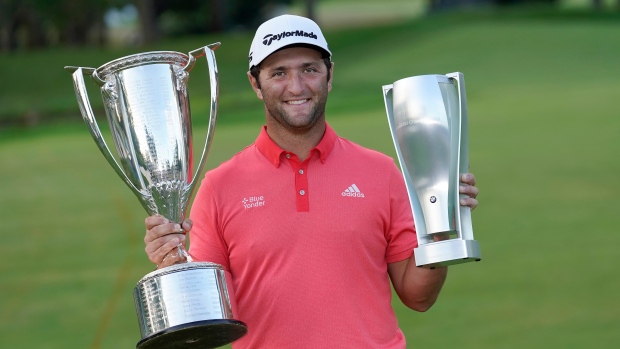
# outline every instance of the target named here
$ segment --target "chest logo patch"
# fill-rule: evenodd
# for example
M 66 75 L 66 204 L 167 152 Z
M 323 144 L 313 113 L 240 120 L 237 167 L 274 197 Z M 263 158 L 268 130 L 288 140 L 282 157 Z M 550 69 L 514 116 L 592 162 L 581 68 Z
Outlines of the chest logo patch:
M 251 196 L 243 198 L 242 203 L 244 207 L 244 209 L 248 209 L 263 206 L 265 206 L 265 200 L 264 196 Z
M 356 185 L 357 184 L 353 184 L 343 191 L 341 195 L 347 197 L 354 197 L 365 198 L 364 193 L 362 193 Z

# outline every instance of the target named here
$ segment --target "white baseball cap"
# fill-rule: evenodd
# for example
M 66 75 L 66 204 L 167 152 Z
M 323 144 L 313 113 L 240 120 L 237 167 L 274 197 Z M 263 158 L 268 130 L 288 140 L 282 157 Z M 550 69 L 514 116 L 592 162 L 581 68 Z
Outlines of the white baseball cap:
M 293 15 L 282 15 L 264 22 L 257 30 L 251 45 L 249 55 L 249 68 L 258 65 L 268 56 L 278 50 L 287 46 L 300 44 L 314 46 L 328 57 L 332 57 L 327 44 L 327 43 L 318 25 L 313 21 L 304 17 Z

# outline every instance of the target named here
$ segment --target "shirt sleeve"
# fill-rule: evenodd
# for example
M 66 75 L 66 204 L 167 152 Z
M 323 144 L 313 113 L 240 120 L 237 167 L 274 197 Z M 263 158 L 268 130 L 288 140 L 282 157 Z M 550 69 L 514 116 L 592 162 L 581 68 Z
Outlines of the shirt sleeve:
M 193 203 L 190 215 L 193 225 L 190 234 L 190 254 L 195 261 L 207 261 L 221 265 L 226 271 L 230 271 L 228 255 L 228 248 L 222 234 L 215 193 L 210 184 L 208 172 L 199 188 Z
M 390 174 L 390 185 L 389 189 L 390 193 L 390 222 L 386 236 L 388 242 L 388 246 L 386 252 L 386 259 L 387 263 L 394 263 L 411 257 L 413 253 L 413 249 L 418 246 L 417 240 L 411 207 L 403 176 L 396 165 L 392 162 L 392 170 Z

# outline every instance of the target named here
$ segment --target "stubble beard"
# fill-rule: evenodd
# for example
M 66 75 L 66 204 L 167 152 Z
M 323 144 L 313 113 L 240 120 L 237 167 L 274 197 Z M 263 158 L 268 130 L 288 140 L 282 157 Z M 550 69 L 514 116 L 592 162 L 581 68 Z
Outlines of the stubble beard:
M 317 95 L 316 102 L 308 114 L 304 118 L 290 116 L 284 108 L 279 104 L 279 100 L 275 103 L 273 99 L 264 101 L 264 105 L 270 116 L 286 129 L 294 133 L 303 133 L 310 129 L 324 116 L 328 93 L 327 90 L 327 85 L 325 82 L 325 86 L 321 86 L 321 93 Z

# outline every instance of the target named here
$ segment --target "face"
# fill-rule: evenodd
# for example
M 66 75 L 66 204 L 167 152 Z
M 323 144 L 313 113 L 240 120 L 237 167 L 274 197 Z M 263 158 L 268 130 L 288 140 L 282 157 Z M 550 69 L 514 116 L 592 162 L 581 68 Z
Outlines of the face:
M 302 47 L 294 47 L 279 51 L 269 56 L 262 62 L 259 76 L 260 88 L 254 78 L 248 74 L 253 88 L 260 99 L 264 101 L 268 125 L 271 121 L 277 123 L 291 132 L 301 133 L 310 129 L 320 120 L 324 119 L 326 101 L 328 93 L 331 89 L 331 73 L 329 82 L 327 78 L 328 72 L 320 53 L 313 49 Z

